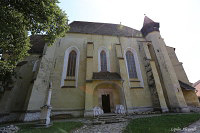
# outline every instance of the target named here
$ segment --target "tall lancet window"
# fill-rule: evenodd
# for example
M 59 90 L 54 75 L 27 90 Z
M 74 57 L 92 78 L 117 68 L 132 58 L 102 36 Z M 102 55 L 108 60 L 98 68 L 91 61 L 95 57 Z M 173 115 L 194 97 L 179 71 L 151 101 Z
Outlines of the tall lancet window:
M 137 78 L 136 66 L 134 56 L 132 52 L 131 51 L 127 51 L 126 54 L 127 66 L 128 68 L 129 78 Z
M 76 65 L 76 59 L 77 55 L 76 51 L 72 50 L 69 55 L 68 62 L 67 73 L 67 77 L 75 77 Z
M 101 71 L 106 72 L 107 70 L 107 60 L 106 53 L 103 49 L 100 54 L 100 59 L 101 67 Z
M 61 83 L 60 87 L 63 88 L 71 88 L 69 87 L 73 88 L 77 87 L 78 83 L 78 75 L 80 55 L 80 53 L 79 49 L 75 46 L 72 46 L 68 48 L 67 49 L 65 52 L 63 66 L 63 70 L 61 79 Z

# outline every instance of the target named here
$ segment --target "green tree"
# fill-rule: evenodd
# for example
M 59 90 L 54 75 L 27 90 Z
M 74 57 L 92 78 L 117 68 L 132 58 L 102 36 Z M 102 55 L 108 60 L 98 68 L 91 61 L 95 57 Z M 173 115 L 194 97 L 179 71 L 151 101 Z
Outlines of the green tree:
M 39 34 L 45 35 L 45 39 L 50 45 L 54 42 L 56 38 L 64 36 L 69 29 L 68 24 L 68 19 L 65 13 L 57 6 L 58 0 L 1 0 L 0 3 L 0 54 L 3 54 L 3 58 L 0 59 L 0 81 L 5 84 L 10 79 L 14 69 L 18 62 L 22 60 L 26 56 L 28 55 L 28 51 L 31 47 L 29 37 L 28 35 L 32 35 Z

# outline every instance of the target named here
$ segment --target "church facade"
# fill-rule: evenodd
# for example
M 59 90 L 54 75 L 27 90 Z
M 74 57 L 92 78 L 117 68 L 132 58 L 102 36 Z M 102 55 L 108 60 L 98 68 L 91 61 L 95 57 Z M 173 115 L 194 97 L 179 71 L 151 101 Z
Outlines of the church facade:
M 75 21 L 70 24 L 70 30 L 65 37 L 57 39 L 51 47 L 44 43 L 42 36 L 31 36 L 32 49 L 28 52 L 31 54 L 18 64 L 16 70 L 17 76 L 14 80 L 13 86 L 9 89 L 5 89 L 0 98 L 0 112 L 2 115 L 1 119 L 17 119 L 26 121 L 39 120 L 41 113 L 41 108 L 48 103 L 52 106 L 51 116 L 66 115 L 76 117 L 81 116 L 90 117 L 94 115 L 94 108 L 98 107 L 102 109 L 104 113 L 115 113 L 117 105 L 122 105 L 127 113 L 152 111 L 169 112 L 190 112 L 192 107 L 199 107 L 199 102 L 194 90 L 189 81 L 181 63 L 178 59 L 175 53 L 175 48 L 167 46 L 160 34 L 159 28 L 159 24 L 146 17 L 141 31 L 136 30 L 129 27 L 117 24 L 98 23 L 90 22 Z M 51 93 L 48 92 L 51 87 Z

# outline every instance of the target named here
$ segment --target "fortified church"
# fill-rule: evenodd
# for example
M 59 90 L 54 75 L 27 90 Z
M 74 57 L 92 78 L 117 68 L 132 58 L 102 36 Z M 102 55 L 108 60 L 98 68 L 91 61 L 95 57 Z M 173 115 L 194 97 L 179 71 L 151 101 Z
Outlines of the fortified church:
M 16 72 L 17 75 L 12 86 L 5 88 L 3 92 L 0 92 L 0 122 L 10 120 L 18 120 L 27 121 L 40 120 L 45 111 L 51 110 L 51 117 L 62 115 L 77 117 L 81 116 L 88 117 L 93 117 L 95 114 L 94 110 L 99 110 L 101 114 L 110 113 L 122 113 L 131 114 L 135 112 L 160 111 L 161 112 L 188 112 L 192 111 L 193 107 L 199 107 L 199 102 L 194 90 L 189 81 L 181 63 L 178 59 L 175 52 L 175 48 L 167 46 L 160 34 L 158 23 L 145 16 L 142 29 L 139 31 L 129 27 L 117 24 L 75 21 L 70 24 L 70 30 L 65 37 L 57 39 L 53 46 L 48 46 L 41 35 L 31 36 L 32 49 L 29 51 L 30 55 L 17 65 Z

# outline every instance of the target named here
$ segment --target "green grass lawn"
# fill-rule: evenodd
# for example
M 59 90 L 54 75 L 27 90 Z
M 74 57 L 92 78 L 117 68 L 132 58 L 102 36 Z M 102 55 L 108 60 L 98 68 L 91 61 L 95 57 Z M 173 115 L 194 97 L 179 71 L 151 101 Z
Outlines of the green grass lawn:
M 81 127 L 83 124 L 79 122 L 54 122 L 52 126 L 47 128 L 33 128 L 34 125 L 32 124 L 27 124 L 17 126 L 21 128 L 20 129 L 17 133 L 69 133 L 69 131 L 71 131 L 73 129 Z
M 140 118 L 132 120 L 127 126 L 125 130 L 123 131 L 126 133 L 169 133 L 174 132 L 170 129 L 182 129 L 187 126 L 196 121 L 200 119 L 200 114 L 179 114 L 175 115 L 168 115 L 158 116 L 146 118 Z

